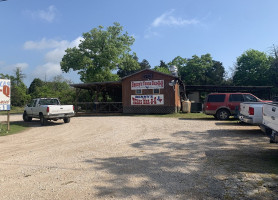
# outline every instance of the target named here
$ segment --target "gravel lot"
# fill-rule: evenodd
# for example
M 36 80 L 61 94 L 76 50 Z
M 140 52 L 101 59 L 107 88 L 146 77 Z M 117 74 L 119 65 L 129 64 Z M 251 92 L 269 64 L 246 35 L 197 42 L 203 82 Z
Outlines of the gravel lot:
M 72 118 L 70 124 L 64 124 L 61 120 L 56 122 L 50 122 L 48 126 L 41 127 L 38 121 L 30 122 L 31 129 L 21 133 L 0 138 L 0 199 L 130 199 L 278 199 L 278 145 L 269 143 L 268 139 L 260 131 L 258 127 L 241 125 L 234 121 L 225 122 L 212 120 L 194 120 L 171 118 L 111 116 L 107 117 L 98 117 L 93 116 Z M 20 115 L 11 117 L 11 121 L 22 121 Z M 1 121 L 5 120 L 5 116 L 0 116 Z

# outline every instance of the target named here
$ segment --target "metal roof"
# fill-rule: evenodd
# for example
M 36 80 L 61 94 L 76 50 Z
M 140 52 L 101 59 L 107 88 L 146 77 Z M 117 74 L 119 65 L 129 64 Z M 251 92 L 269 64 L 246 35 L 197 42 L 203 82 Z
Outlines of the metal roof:
M 168 76 L 175 78 L 179 78 L 170 74 L 168 74 L 161 72 L 149 69 L 144 69 L 142 70 L 141 70 L 129 75 L 122 78 L 122 80 L 132 76 L 136 74 L 140 73 L 144 71 L 148 71 L 160 74 Z
M 217 92 L 225 92 L 229 91 L 234 92 L 253 91 L 258 91 L 269 90 L 274 87 L 272 86 L 233 86 L 215 85 L 185 85 L 186 91 L 196 91 Z
M 108 81 L 104 82 L 99 82 L 83 83 L 75 84 L 71 84 L 69 85 L 75 88 L 86 89 L 90 89 L 94 87 L 101 86 L 121 86 L 122 84 L 122 82 L 120 81 Z

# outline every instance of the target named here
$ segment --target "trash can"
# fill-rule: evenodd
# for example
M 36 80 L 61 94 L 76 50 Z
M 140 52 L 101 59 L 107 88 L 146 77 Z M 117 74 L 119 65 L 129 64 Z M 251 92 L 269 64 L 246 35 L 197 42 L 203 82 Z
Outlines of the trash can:
M 188 100 L 184 101 L 182 101 L 182 112 L 185 113 L 190 113 L 191 109 L 191 102 Z

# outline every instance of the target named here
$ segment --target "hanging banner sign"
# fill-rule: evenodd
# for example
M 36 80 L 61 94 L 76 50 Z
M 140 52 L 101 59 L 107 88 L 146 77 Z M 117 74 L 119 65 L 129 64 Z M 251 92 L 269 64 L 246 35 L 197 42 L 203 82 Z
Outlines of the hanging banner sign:
M 0 111 L 10 110 L 10 80 L 4 79 L 0 79 Z
M 131 95 L 131 105 L 164 105 L 164 95 Z
M 147 80 L 145 81 L 131 81 L 131 90 L 146 89 L 163 89 L 164 87 L 164 80 Z

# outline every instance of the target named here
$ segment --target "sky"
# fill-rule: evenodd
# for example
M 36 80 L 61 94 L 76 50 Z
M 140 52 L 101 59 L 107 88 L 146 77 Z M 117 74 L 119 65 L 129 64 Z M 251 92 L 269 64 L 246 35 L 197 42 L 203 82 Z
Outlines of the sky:
M 28 87 L 35 77 L 50 82 L 56 75 L 61 75 L 74 83 L 80 83 L 80 77 L 76 72 L 62 73 L 60 66 L 60 61 L 65 53 L 65 49 L 77 46 L 82 38 L 82 34 L 100 25 L 104 27 L 112 26 L 114 22 L 118 22 L 129 35 L 134 37 L 135 41 L 131 48 L 132 52 L 136 53 L 140 61 L 146 59 L 152 67 L 159 65 L 161 60 L 168 63 L 178 56 L 185 58 L 190 58 L 194 55 L 200 56 L 209 53 L 214 60 L 222 62 L 226 71 L 230 74 L 238 57 L 251 48 L 269 54 L 272 46 L 278 44 L 278 0 L 236 0 L 230 1 L 226 0 L 78 0 L 8 0 L 0 2 L 0 73 L 12 75 L 16 67 L 20 67 L 26 76 L 24 82 Z

